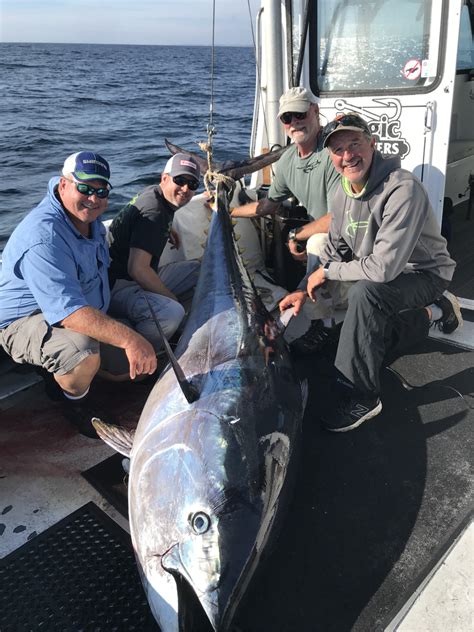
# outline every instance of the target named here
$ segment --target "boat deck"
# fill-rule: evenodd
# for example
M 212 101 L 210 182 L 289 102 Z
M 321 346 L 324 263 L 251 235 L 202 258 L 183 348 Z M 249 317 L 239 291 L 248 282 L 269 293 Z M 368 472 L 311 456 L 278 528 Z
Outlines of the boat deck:
M 391 366 L 415 388 L 404 388 L 397 374 L 384 370 L 384 409 L 380 415 L 354 432 L 335 435 L 321 431 L 316 416 L 325 392 L 323 368 L 304 361 L 297 366 L 311 379 L 310 400 L 304 424 L 304 448 L 294 502 L 276 548 L 264 564 L 237 623 L 241 631 L 323 630 L 329 632 L 380 630 L 464 632 L 471 630 L 474 610 L 472 594 L 474 559 L 472 515 L 472 425 L 474 421 L 474 355 L 465 343 L 474 348 L 474 322 L 468 321 L 457 339 L 433 340 Z M 9 395 L 0 400 L 2 457 L 0 468 L 0 546 L 2 558 L 92 500 L 124 530 L 129 530 L 126 518 L 80 475 L 86 470 L 110 458 L 112 450 L 100 442 L 82 437 L 63 419 L 58 405 L 48 401 L 35 375 L 19 373 L 15 380 L 29 386 L 13 395 L 14 383 L 5 388 Z M 110 411 L 120 423 L 133 427 L 151 387 L 137 384 L 116 386 L 97 382 L 95 396 L 110 403 Z

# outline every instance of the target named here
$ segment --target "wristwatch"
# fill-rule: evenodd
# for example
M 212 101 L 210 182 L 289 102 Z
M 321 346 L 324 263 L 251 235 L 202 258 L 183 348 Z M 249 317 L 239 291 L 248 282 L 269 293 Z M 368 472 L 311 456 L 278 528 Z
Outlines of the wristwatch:
M 288 235 L 288 241 L 298 241 L 296 236 L 298 231 L 298 229 L 297 228 L 293 228 L 289 230 Z
M 330 264 L 330 262 L 326 262 L 323 267 L 323 270 L 324 278 L 328 279 L 328 272 Z

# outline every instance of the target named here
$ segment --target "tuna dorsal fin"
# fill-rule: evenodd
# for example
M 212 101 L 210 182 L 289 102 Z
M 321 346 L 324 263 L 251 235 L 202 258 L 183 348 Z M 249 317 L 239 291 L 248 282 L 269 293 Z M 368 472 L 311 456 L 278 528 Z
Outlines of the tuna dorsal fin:
M 106 423 L 97 418 L 93 418 L 92 423 L 100 438 L 108 445 L 121 454 L 129 458 L 133 443 L 133 432 L 122 427 Z
M 244 161 L 227 161 L 213 164 L 213 169 L 218 172 L 237 180 L 248 174 L 250 174 L 267 166 L 278 160 L 284 152 L 288 149 L 290 145 L 286 146 Z M 207 160 L 194 152 L 186 150 L 172 143 L 165 139 L 166 146 L 172 154 L 179 153 L 185 153 L 194 157 L 199 164 L 201 172 L 205 173 L 208 167 Z

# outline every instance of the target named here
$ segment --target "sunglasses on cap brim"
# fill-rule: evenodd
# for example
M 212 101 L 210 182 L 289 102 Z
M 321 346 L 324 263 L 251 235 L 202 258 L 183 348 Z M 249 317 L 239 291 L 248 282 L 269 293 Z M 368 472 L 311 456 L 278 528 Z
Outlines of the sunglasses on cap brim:
M 326 125 L 324 129 L 324 135 L 326 139 L 331 133 L 337 129 L 345 127 L 356 127 L 360 129 L 366 134 L 370 134 L 370 130 L 368 126 L 359 116 L 350 114 L 344 114 L 337 117 L 331 122 Z

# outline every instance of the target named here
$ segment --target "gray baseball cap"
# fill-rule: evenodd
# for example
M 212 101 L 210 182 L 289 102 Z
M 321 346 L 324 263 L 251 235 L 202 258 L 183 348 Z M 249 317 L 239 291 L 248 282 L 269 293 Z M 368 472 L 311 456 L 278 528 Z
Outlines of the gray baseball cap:
M 168 174 L 172 177 L 180 175 L 187 175 L 192 177 L 199 181 L 200 175 L 200 169 L 196 160 L 190 155 L 182 153 L 177 153 L 168 160 L 162 173 Z
M 288 90 L 280 97 L 278 117 L 287 112 L 307 112 L 311 104 L 315 104 L 319 103 L 319 99 L 304 87 L 293 87 Z

